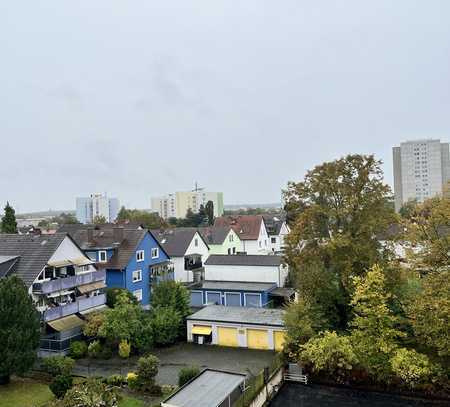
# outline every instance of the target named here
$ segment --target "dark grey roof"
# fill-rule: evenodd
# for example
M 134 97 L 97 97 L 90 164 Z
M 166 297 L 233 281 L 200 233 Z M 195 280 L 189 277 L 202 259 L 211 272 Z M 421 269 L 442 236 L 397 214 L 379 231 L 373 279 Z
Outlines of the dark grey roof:
M 215 245 L 222 245 L 227 236 L 231 228 L 232 227 L 219 227 L 211 226 L 209 227 L 204 227 L 198 228 L 199 233 L 201 234 L 203 238 L 208 244 Z
M 210 255 L 204 265 L 218 265 L 241 266 L 280 266 L 282 260 L 281 256 L 273 255 Z
M 114 235 L 114 229 L 118 226 L 111 224 L 97 225 L 94 229 L 86 225 L 65 225 L 63 230 L 70 230 L 69 233 L 78 245 L 85 251 L 102 249 L 103 248 L 114 248 L 114 254 L 107 263 L 97 263 L 98 268 L 121 269 L 126 267 L 129 262 L 131 257 L 135 255 L 136 249 L 148 231 L 143 229 L 127 228 L 122 228 L 123 232 L 123 238 L 119 243 Z M 91 229 L 93 234 L 92 240 L 88 240 L 88 230 Z
M 274 309 L 233 306 L 213 305 L 209 305 L 186 318 L 189 320 L 195 320 L 215 322 L 221 322 L 238 323 L 259 325 L 280 326 L 284 326 L 283 317 L 284 311 L 280 309 Z
M 195 378 L 182 387 L 174 394 L 162 402 L 162 406 L 181 407 L 217 407 L 238 387 L 244 382 L 246 375 L 209 369 L 206 369 Z
M 24 282 L 29 287 L 46 265 L 49 260 L 61 243 L 67 237 L 66 233 L 56 233 L 49 235 L 29 235 L 7 234 L 0 234 L 0 255 L 5 256 L 21 256 L 16 262 L 10 272 L 16 273 Z
M 265 214 L 267 215 L 263 215 L 264 220 L 266 227 L 266 228 L 268 235 L 279 235 L 283 224 L 285 221 L 285 215 L 283 214 Z
M 185 227 L 187 228 L 159 229 L 151 230 L 152 234 L 157 239 L 159 243 L 170 257 L 180 257 L 184 256 L 197 231 L 197 228 L 191 228 Z M 203 239 L 200 233 L 199 234 L 201 239 Z
M 12 271 L 16 263 L 20 258 L 20 256 L 0 256 L 0 278 L 4 277 Z
M 252 291 L 263 292 L 271 290 L 277 287 L 276 283 L 250 282 L 224 281 L 205 281 L 195 284 L 189 287 L 192 290 L 198 289 L 217 290 L 245 291 Z
M 286 298 L 290 298 L 295 294 L 295 290 L 293 288 L 285 287 L 278 287 L 276 288 L 270 292 L 270 295 L 273 296 Z

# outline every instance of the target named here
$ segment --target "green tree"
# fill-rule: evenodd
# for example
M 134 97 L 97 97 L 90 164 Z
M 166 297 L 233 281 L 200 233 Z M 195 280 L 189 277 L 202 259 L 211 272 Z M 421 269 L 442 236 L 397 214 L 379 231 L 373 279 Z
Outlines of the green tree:
M 10 375 L 15 374 L 23 374 L 31 369 L 36 359 L 36 352 L 39 345 L 40 333 L 39 315 L 35 308 L 29 295 L 26 287 L 19 277 L 13 275 L 0 280 L 0 336 L 1 340 L 0 353 L 0 384 L 9 382 Z
M 190 292 L 182 283 L 174 281 L 163 281 L 153 286 L 151 302 L 153 308 L 164 307 L 171 307 L 176 310 L 183 319 L 191 314 L 190 307 Z
M 131 292 L 126 289 L 122 288 L 114 287 L 112 288 L 108 288 L 106 291 L 106 305 L 111 308 L 114 308 L 116 304 L 118 297 L 122 295 L 126 295 L 131 303 L 138 304 L 138 302 L 136 298 Z
M 93 223 L 98 225 L 102 224 L 106 224 L 107 222 L 106 218 L 105 217 L 101 215 L 98 215 L 94 217 L 93 222 Z
M 354 352 L 351 342 L 348 336 L 340 336 L 335 332 L 324 331 L 320 336 L 309 340 L 306 344 L 301 346 L 301 359 L 302 363 L 308 364 L 312 365 L 313 372 L 322 372 L 333 377 L 338 381 L 345 381 L 349 374 L 358 363 L 358 359 Z
M 431 348 L 441 357 L 450 357 L 450 336 L 449 332 L 450 322 L 450 271 L 446 270 L 441 270 L 443 271 L 430 273 L 421 279 L 421 287 L 418 293 L 409 299 L 407 307 L 407 313 L 416 338 L 421 345 Z
M 50 221 L 50 223 L 57 223 L 58 225 L 67 224 L 79 224 L 78 220 L 77 220 L 75 215 L 70 213 L 66 213 L 62 212 L 59 216 L 53 217 Z
M 339 329 L 344 329 L 351 316 L 351 310 L 348 305 L 352 292 L 352 276 L 365 276 L 367 270 L 376 263 L 384 266 L 392 260 L 393 254 L 389 247 L 382 246 L 376 236 L 396 220 L 396 214 L 386 203 L 390 195 L 390 187 L 384 183 L 381 163 L 372 156 L 350 155 L 340 159 L 320 165 L 307 173 L 303 182 L 290 183 L 284 194 L 287 208 L 291 218 L 291 232 L 287 239 L 285 258 L 293 275 L 293 280 L 299 282 L 307 280 L 309 275 L 313 274 L 321 281 L 329 281 L 327 289 L 332 291 L 331 302 L 326 303 L 323 310 L 330 322 L 337 321 L 334 326 Z M 300 284 L 298 288 L 301 296 L 306 296 L 319 304 L 323 299 L 323 288 L 315 285 L 305 287 Z M 386 268 L 386 273 L 391 273 L 390 269 Z
M 354 308 L 355 316 L 352 325 L 351 339 L 355 352 L 360 363 L 372 377 L 379 381 L 388 381 L 391 375 L 391 369 L 390 360 L 397 349 L 399 340 L 406 335 L 397 329 L 398 319 L 388 307 L 392 296 L 387 290 L 384 273 L 378 265 L 374 265 L 364 277 L 353 277 L 355 288 L 351 303 Z
M 152 309 L 152 316 L 151 323 L 154 336 L 153 341 L 156 346 L 166 346 L 175 343 L 179 335 L 180 329 L 183 323 L 183 320 L 177 311 L 171 307 L 160 307 Z
M 2 217 L 1 224 L 1 232 L 4 233 L 13 233 L 13 234 L 17 233 L 17 224 L 15 215 L 15 211 L 12 206 L 11 207 L 8 201 L 4 209 L 4 216 Z
M 402 205 L 402 206 L 399 211 L 400 216 L 405 219 L 410 219 L 413 215 L 416 210 L 416 208 L 418 204 L 417 200 L 409 200 L 409 201 Z
M 434 367 L 426 355 L 421 354 L 413 350 L 403 348 L 399 348 L 391 359 L 391 365 L 393 373 L 403 381 L 410 387 L 413 388 L 421 384 L 426 384 L 432 382 L 432 377 L 436 372 L 436 367 Z
M 140 224 L 145 228 L 150 229 L 158 229 L 167 227 L 167 223 L 160 217 L 158 213 L 152 213 L 147 211 L 135 209 L 127 209 L 122 206 L 116 219 L 118 223 L 124 223 L 131 222 L 135 223 Z
M 210 200 L 206 203 L 205 208 L 205 212 L 207 217 L 208 223 L 208 225 L 213 225 L 214 223 L 214 205 L 213 201 Z

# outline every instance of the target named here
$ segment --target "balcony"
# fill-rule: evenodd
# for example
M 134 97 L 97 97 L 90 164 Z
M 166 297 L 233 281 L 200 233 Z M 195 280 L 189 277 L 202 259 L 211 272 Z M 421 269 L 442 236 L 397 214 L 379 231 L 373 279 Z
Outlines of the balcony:
M 73 314 L 87 310 L 94 307 L 100 306 L 106 303 L 106 294 L 100 294 L 100 295 L 88 298 L 84 297 L 78 298 L 75 302 L 47 309 L 44 313 L 44 321 L 46 322 L 54 320 Z
M 32 289 L 34 293 L 45 294 L 49 294 L 53 292 L 68 290 L 76 287 L 81 285 L 88 284 L 99 281 L 102 281 L 106 279 L 106 270 L 100 270 L 90 273 L 80 274 L 73 276 L 62 278 L 58 278 L 54 280 L 47 281 L 40 283 L 34 283 Z

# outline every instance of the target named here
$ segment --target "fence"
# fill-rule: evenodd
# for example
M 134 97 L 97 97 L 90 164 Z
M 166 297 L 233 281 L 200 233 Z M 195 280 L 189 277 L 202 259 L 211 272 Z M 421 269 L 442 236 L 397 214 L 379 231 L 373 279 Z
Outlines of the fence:
M 245 383 L 246 386 L 244 391 L 241 396 L 237 399 L 233 405 L 233 407 L 248 407 L 261 391 L 270 380 L 277 372 L 283 365 L 283 360 L 281 355 L 277 355 L 271 365 L 261 371 L 255 376 L 248 378 Z

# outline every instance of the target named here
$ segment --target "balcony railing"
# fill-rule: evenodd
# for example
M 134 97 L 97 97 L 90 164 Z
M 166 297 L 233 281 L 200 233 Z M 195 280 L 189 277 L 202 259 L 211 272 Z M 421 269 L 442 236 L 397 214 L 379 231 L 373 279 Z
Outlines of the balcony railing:
M 68 290 L 78 286 L 104 280 L 106 279 L 106 270 L 100 270 L 90 273 L 80 274 L 73 276 L 62 278 L 57 279 L 40 283 L 34 283 L 32 288 L 34 293 L 50 294 L 50 293 L 59 291 Z
M 80 312 L 87 310 L 94 307 L 100 306 L 106 303 L 106 294 L 99 294 L 101 295 L 86 298 L 86 297 L 77 299 L 75 302 L 47 309 L 44 313 L 44 321 L 47 322 Z
M 66 351 L 70 348 L 70 344 L 75 341 L 81 340 L 82 334 L 80 333 L 72 336 L 68 338 L 60 339 L 45 338 L 41 338 L 40 343 L 40 351 L 53 352 L 58 353 Z

